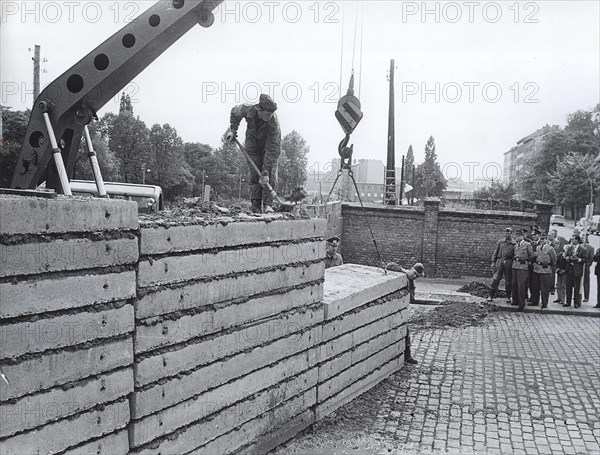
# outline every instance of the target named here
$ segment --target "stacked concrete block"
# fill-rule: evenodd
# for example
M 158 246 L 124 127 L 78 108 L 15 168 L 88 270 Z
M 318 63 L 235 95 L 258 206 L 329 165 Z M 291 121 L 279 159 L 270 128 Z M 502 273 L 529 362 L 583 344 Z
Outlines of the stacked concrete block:
M 132 453 L 230 453 L 247 445 L 260 436 L 292 420 L 302 429 L 313 421 L 311 409 L 316 403 L 319 351 L 317 345 L 323 320 L 324 235 L 326 227 L 325 220 L 288 220 L 262 217 L 255 220 L 229 219 L 223 222 L 183 225 L 174 221 L 168 226 L 142 222 L 136 308 L 135 357 L 135 390 L 131 399 L 130 445 Z
M 133 347 L 135 280 L 135 265 L 138 259 L 138 238 L 137 205 L 133 202 L 78 198 L 62 198 L 50 199 L 2 195 L 0 202 L 0 454 L 40 453 L 115 454 L 128 452 L 127 425 L 130 419 L 128 396 L 133 390 Z
M 320 357 L 317 396 L 318 403 L 315 410 L 317 421 L 367 390 L 402 367 L 409 299 L 406 275 L 397 273 L 386 273 L 381 269 L 353 264 L 346 264 L 326 271 L 326 283 L 324 301 L 325 321 L 322 327 L 322 342 L 320 346 Z
M 316 377 L 311 377 L 316 389 L 305 396 L 303 404 L 313 403 L 311 410 L 295 415 L 282 409 L 280 413 L 264 415 L 243 426 L 241 430 L 252 435 L 253 441 L 238 451 L 236 455 L 265 454 L 292 437 L 310 422 L 319 420 L 366 391 L 402 367 L 407 313 L 409 300 L 406 275 L 398 273 L 384 273 L 381 269 L 353 264 L 346 264 L 325 270 L 325 283 L 323 303 L 324 320 L 316 327 L 315 354 L 317 358 Z M 269 432 L 261 435 L 256 430 L 271 419 L 278 425 Z

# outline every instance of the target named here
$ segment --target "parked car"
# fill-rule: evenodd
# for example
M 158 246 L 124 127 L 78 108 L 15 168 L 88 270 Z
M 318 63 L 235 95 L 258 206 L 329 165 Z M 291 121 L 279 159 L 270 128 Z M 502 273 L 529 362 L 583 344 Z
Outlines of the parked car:
M 551 215 L 550 221 L 550 225 L 555 225 L 564 226 L 565 224 L 565 217 L 561 215 Z

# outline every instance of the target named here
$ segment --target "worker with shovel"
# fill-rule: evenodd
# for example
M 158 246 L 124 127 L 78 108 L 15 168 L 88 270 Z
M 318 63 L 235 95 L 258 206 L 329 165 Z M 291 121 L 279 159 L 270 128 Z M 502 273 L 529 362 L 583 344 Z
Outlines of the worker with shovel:
M 269 95 L 261 93 L 258 104 L 243 104 L 235 106 L 231 111 L 230 120 L 230 128 L 225 140 L 232 143 L 236 142 L 237 131 L 242 119 L 246 119 L 247 127 L 244 148 L 248 158 L 257 166 L 251 166 L 249 183 L 252 213 L 273 213 L 273 194 L 262 186 L 267 186 L 276 179 L 275 171 L 277 160 L 281 151 L 281 133 L 279 123 L 275 114 L 277 105 Z

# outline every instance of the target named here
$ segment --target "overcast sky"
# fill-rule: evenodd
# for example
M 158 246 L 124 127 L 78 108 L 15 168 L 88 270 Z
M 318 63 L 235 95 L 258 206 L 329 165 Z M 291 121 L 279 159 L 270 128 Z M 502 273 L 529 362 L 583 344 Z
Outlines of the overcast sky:
M 125 88 L 134 103 L 134 112 L 148 125 L 170 123 L 185 141 L 196 141 L 216 147 L 229 124 L 229 111 L 235 103 L 256 101 L 260 91 L 272 94 L 279 106 L 278 115 L 284 135 L 296 129 L 310 145 L 309 167 L 323 166 L 337 155 L 337 145 L 344 135 L 334 116 L 341 82 L 344 95 L 354 60 L 355 90 L 365 116 L 353 134 L 354 157 L 386 160 L 390 59 L 395 59 L 396 163 L 412 143 L 417 161 L 422 160 L 424 146 L 429 136 L 435 136 L 438 158 L 448 177 L 479 178 L 485 166 L 487 177 L 498 177 L 505 153 L 521 138 L 547 124 L 564 126 L 568 113 L 593 107 L 600 99 L 600 14 L 598 1 L 477 2 L 417 2 L 383 1 L 347 2 L 284 1 L 224 2 L 216 12 L 215 24 L 207 29 L 197 26 L 179 40 Z M 2 2 L 1 34 L 2 104 L 19 110 L 31 106 L 33 45 L 42 45 L 42 89 L 155 1 L 114 1 Z M 98 113 L 118 110 L 118 96 Z

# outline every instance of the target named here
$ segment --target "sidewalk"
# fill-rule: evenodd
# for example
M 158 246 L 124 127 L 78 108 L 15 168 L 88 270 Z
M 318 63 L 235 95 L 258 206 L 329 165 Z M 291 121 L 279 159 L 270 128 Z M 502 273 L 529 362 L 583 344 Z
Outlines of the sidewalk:
M 445 300 L 455 300 L 469 302 L 484 302 L 485 298 L 475 296 L 457 291 L 461 287 L 474 281 L 489 284 L 490 279 L 478 277 L 467 277 L 459 279 L 427 278 L 419 279 L 416 283 L 416 291 L 415 298 L 417 303 L 426 304 L 438 304 Z M 504 311 L 517 311 L 525 313 L 557 314 L 583 316 L 600 317 L 600 308 L 593 308 L 597 301 L 595 293 L 592 294 L 589 302 L 582 303 L 581 308 L 568 307 L 564 308 L 558 304 L 552 303 L 556 296 L 550 295 L 550 302 L 547 308 L 542 310 L 541 306 L 533 307 L 526 306 L 523 310 L 509 304 L 502 298 L 496 298 L 492 301 L 498 308 Z

